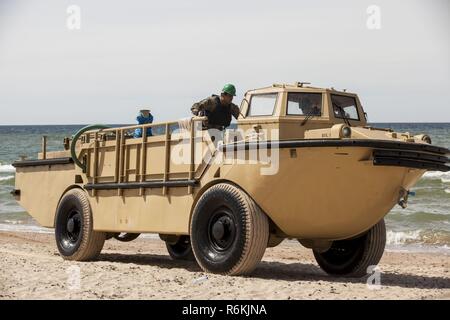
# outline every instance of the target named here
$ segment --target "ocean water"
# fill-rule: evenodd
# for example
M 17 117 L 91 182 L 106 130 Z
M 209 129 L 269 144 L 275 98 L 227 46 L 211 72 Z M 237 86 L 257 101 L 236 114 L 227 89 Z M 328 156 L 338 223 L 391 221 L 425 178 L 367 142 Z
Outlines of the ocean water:
M 427 172 L 424 176 L 412 190 L 416 193 L 415 197 L 410 197 L 408 206 L 405 210 L 396 205 L 386 217 L 388 248 L 410 250 L 440 250 L 450 254 L 450 172 Z M 48 135 L 48 150 L 61 150 L 63 138 L 72 134 L 85 125 L 59 125 L 57 126 L 0 126 L 0 230 L 10 230 L 40 232 L 52 232 L 52 230 L 41 228 L 16 202 L 9 193 L 14 187 L 15 170 L 10 164 L 23 155 L 34 159 L 41 148 L 41 135 Z M 414 134 L 425 133 L 431 136 L 433 144 L 450 148 L 450 123 L 374 123 L 370 125 L 378 127 L 390 128 L 400 132 L 409 132 Z

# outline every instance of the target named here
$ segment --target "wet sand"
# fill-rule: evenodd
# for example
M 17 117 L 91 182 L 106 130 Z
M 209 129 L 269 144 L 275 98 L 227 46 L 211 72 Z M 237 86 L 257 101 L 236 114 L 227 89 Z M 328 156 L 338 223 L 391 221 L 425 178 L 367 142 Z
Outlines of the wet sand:
M 121 243 L 115 240 L 107 241 L 102 252 L 97 261 L 89 262 L 75 262 L 65 261 L 59 256 L 52 234 L 0 232 L 0 299 L 450 299 L 450 256 L 436 253 L 385 252 L 380 264 L 380 286 L 368 286 L 366 279 L 351 279 L 331 277 L 325 274 L 317 265 L 311 252 L 294 241 L 286 241 L 276 248 L 268 248 L 262 261 L 251 276 L 241 277 L 234 277 L 206 274 L 193 262 L 175 261 L 170 258 L 162 241 L 154 239 L 140 238 L 130 243 Z

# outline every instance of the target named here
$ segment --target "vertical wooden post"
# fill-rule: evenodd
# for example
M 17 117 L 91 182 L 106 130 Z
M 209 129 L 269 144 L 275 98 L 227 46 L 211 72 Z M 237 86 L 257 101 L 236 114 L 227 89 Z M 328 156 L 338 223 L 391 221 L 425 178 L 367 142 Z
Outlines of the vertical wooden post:
M 86 175 L 88 178 L 92 178 L 91 165 L 92 158 L 91 154 L 91 150 L 89 149 L 87 149 L 86 154 Z
M 122 182 L 129 182 L 129 174 L 128 170 L 129 164 L 129 158 L 130 152 L 129 145 L 126 144 L 126 140 L 124 138 L 124 142 L 123 149 L 124 157 L 123 168 L 124 166 L 123 173 L 123 177 Z
M 192 121 L 191 125 L 190 140 L 190 163 L 189 176 L 189 180 L 192 180 L 194 176 L 195 164 L 195 121 L 191 120 Z M 188 193 L 191 194 L 193 190 L 192 186 L 188 186 Z
M 142 128 L 143 132 L 142 133 L 142 141 L 141 164 L 140 162 L 141 167 L 141 171 L 140 182 L 144 182 L 146 179 L 146 173 L 147 153 L 147 129 L 143 127 Z M 141 197 L 144 193 L 144 188 L 140 188 L 139 193 Z
M 42 136 L 42 159 L 46 159 L 47 143 L 47 136 L 43 135 L 45 136 Z
M 120 131 L 118 130 L 116 130 L 115 152 L 115 178 L 114 176 L 115 183 L 118 183 L 119 181 L 119 170 L 120 152 L 121 148 L 120 143 L 121 136 L 120 135 Z
M 97 180 L 98 176 L 98 133 L 96 130 L 94 137 L 94 152 L 93 171 L 93 184 L 96 184 L 98 179 Z M 92 191 L 92 195 L 95 196 L 96 196 L 96 191 L 94 188 Z
M 134 182 L 139 182 L 140 180 L 140 171 L 141 167 L 140 165 L 142 148 L 142 144 L 135 144 L 136 148 L 135 165 L 135 177 Z
M 120 131 L 120 144 L 119 163 L 119 183 L 123 182 L 124 172 L 124 152 L 125 138 L 125 134 L 123 129 L 121 130 Z M 118 196 L 121 196 L 122 194 L 122 189 L 118 189 Z
M 170 162 L 170 138 L 171 140 L 170 128 L 169 123 L 166 123 L 165 128 L 165 157 L 164 176 L 164 182 L 166 182 L 169 180 Z M 167 191 L 167 186 L 163 185 L 163 195 L 166 195 Z

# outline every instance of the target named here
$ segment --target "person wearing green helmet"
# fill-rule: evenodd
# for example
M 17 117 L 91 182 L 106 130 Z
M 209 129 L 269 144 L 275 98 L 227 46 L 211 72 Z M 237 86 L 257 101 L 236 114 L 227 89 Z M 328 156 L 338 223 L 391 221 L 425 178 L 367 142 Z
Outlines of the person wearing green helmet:
M 233 98 L 236 94 L 236 87 L 232 84 L 226 84 L 223 88 L 220 95 L 213 95 L 194 104 L 191 109 L 192 113 L 197 116 L 207 116 L 208 120 L 204 124 L 203 128 L 208 130 L 212 128 L 222 130 L 230 125 L 233 116 L 236 120 L 240 114 L 240 110 L 238 106 L 232 103 Z

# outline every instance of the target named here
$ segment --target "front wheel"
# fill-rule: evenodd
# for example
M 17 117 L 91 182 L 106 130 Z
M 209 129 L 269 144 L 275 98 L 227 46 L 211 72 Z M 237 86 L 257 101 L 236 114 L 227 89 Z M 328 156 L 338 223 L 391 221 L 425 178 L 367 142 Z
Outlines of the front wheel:
M 83 190 L 79 189 L 72 189 L 65 194 L 58 205 L 56 216 L 55 231 L 55 235 L 57 247 L 62 257 L 67 260 L 85 261 L 95 259 L 100 253 L 103 247 L 107 233 L 94 231 L 92 214 L 88 199 Z
M 190 230 L 192 247 L 196 260 L 203 270 L 214 273 L 229 275 L 240 275 L 250 273 L 262 259 L 269 239 L 269 227 L 268 218 L 251 198 L 241 189 L 233 185 L 225 183 L 221 183 L 211 187 L 201 196 L 194 209 Z
M 366 233 L 359 237 L 353 239 L 334 241 L 329 249 L 325 252 L 313 251 L 316 260 L 322 269 L 330 275 L 334 275 L 350 277 L 362 277 L 367 275 L 367 267 L 378 264 L 383 254 L 386 241 L 386 230 L 384 220 L 382 219 Z

